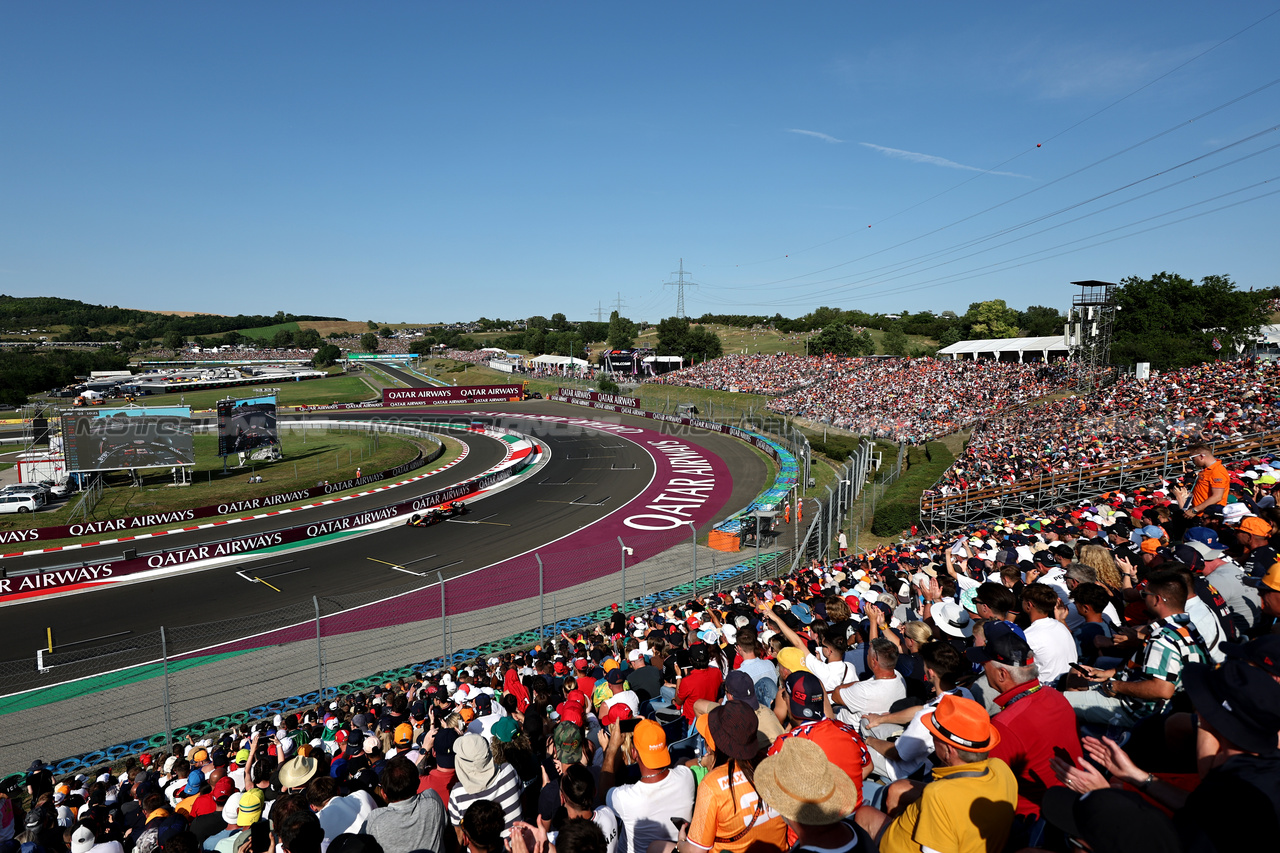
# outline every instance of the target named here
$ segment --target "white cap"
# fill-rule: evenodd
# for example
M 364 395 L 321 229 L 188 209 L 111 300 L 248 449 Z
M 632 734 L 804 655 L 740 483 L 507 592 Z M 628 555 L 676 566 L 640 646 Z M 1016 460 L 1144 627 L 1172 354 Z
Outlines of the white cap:
M 81 825 L 73 834 L 71 840 L 71 849 L 72 853 L 87 853 L 96 845 L 96 839 L 91 829 L 85 825 Z

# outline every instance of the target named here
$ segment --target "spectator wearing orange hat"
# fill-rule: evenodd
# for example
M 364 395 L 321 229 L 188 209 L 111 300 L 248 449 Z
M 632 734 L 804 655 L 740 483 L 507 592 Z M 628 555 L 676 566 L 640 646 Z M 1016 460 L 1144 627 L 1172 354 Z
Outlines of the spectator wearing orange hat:
M 654 841 L 674 843 L 678 838 L 676 828 L 667 818 L 691 819 L 696 786 L 693 772 L 686 765 L 672 765 L 663 727 L 650 720 L 639 720 L 628 741 L 619 723 L 608 727 L 601 771 L 600 787 L 603 800 L 618 816 L 622 825 L 619 853 L 643 853 Z M 636 783 L 614 787 L 621 757 L 639 768 L 640 780 Z M 663 820 L 655 820 L 654 815 L 663 816 Z
M 1262 612 L 1273 619 L 1280 618 L 1280 560 L 1272 565 L 1270 569 L 1259 582 L 1258 589 Z
M 918 794 L 892 822 L 883 812 L 865 805 L 858 810 L 856 821 L 878 840 L 881 853 L 919 853 L 923 848 L 958 853 L 977 853 L 1002 849 L 1008 837 L 1014 817 L 1018 793 L 1016 776 L 1002 760 L 990 757 L 990 752 L 1000 743 L 1001 735 L 979 703 L 953 695 L 945 695 L 923 722 L 931 734 L 938 763 L 929 782 L 918 788 Z

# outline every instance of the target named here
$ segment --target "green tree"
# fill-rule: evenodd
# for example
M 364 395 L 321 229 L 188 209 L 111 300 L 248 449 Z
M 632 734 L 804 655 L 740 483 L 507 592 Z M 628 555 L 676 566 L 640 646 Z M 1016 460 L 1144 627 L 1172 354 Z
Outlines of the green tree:
M 876 347 L 874 339 L 866 328 L 863 330 L 855 335 L 855 346 L 851 353 L 852 355 L 863 356 L 875 355 Z
M 672 355 L 685 356 L 686 341 L 689 331 L 689 321 L 682 317 L 669 317 L 660 321 L 657 328 L 657 338 L 656 355 Z
M 362 351 L 367 352 L 377 352 L 379 347 L 379 341 L 377 335 L 370 331 L 363 333 L 360 337 L 360 343 Z
M 1018 312 L 1008 308 L 1003 298 L 971 304 L 964 320 L 970 325 L 970 339 L 991 339 L 1016 337 L 1018 333 Z
M 383 326 L 379 329 L 378 333 L 381 338 L 386 339 L 392 338 L 394 333 L 392 329 L 388 326 Z
M 558 331 L 563 331 L 571 328 L 569 323 L 565 314 L 561 313 L 554 313 L 551 318 L 550 327 Z
M 186 343 L 186 338 L 184 334 L 177 330 L 170 330 L 164 333 L 162 341 L 164 348 L 177 351 L 183 349 Z
M 548 335 L 544 327 L 535 327 L 528 330 L 524 335 L 525 343 L 525 348 L 533 357 L 547 353 L 547 341 Z
M 616 310 L 611 313 L 608 326 L 607 341 L 609 349 L 627 349 L 633 346 L 636 333 L 636 325 L 628 319 L 620 316 L 619 312 Z
M 685 339 L 685 350 L 683 354 L 691 363 L 695 361 L 699 363 L 720 357 L 723 353 L 723 345 L 718 335 L 703 326 L 699 325 L 691 328 Z
M 885 354 L 895 356 L 906 356 L 908 353 L 909 341 L 900 323 L 894 322 L 889 325 L 884 334 L 883 343 Z
M 1061 335 L 1065 324 L 1065 318 L 1058 309 L 1044 306 L 1029 306 L 1025 312 L 1019 312 L 1018 325 L 1025 335 L 1035 337 L 1044 337 Z
M 550 326 L 550 322 L 544 317 L 540 315 L 535 315 L 527 319 L 526 325 L 526 329 L 538 329 L 547 330 Z
M 324 368 L 335 364 L 341 357 L 341 350 L 336 346 L 332 344 L 321 344 L 314 355 L 310 362 L 313 367 L 320 368 Z
M 274 334 L 270 342 L 272 347 L 276 349 L 285 349 L 294 346 L 294 336 L 292 330 L 286 329 L 279 329 Z
M 318 348 L 322 342 L 321 336 L 317 330 L 313 328 L 309 328 L 300 330 L 294 333 L 294 344 L 300 348 L 311 349 Z
M 940 347 L 946 347 L 959 342 L 964 339 L 964 334 L 962 328 L 957 324 L 948 324 L 939 336 L 939 341 Z
M 619 384 L 606 374 L 600 374 L 597 383 L 597 388 L 600 392 L 608 394 L 618 394 L 620 390 Z
M 810 338 L 808 348 L 809 354 L 820 355 L 824 354 L 847 355 L 854 355 L 859 345 L 858 337 L 848 325 L 841 323 L 833 323 L 824 327 L 822 331 Z
M 1150 362 L 1156 369 L 1169 370 L 1201 363 L 1219 355 L 1212 347 L 1212 339 L 1217 338 L 1223 347 L 1222 354 L 1229 354 L 1248 343 L 1268 320 L 1265 292 L 1239 291 L 1228 276 L 1212 275 L 1202 278 L 1199 284 L 1175 274 L 1162 272 L 1147 279 L 1132 277 L 1124 279 L 1117 291 L 1118 311 L 1113 329 L 1113 361 L 1118 364 L 1131 364 L 1141 361 Z
M 369 320 L 367 323 L 367 328 L 370 330 L 378 330 L 378 325 L 375 321 Z

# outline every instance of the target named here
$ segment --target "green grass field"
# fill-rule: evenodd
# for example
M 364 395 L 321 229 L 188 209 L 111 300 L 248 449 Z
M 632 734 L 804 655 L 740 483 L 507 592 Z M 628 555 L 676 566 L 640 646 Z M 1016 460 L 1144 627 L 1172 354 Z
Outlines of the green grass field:
M 337 481 L 353 477 L 357 466 L 366 474 L 391 468 L 408 461 L 418 453 L 419 445 L 403 437 L 380 435 L 376 443 L 365 431 L 344 432 L 324 429 L 302 430 L 286 430 L 280 435 L 285 458 L 279 462 L 257 463 L 222 474 L 222 459 L 216 455 L 217 440 L 215 435 L 198 435 L 193 438 L 197 461 L 190 486 L 174 486 L 168 469 L 145 471 L 142 487 L 129 486 L 126 474 L 109 474 L 104 495 L 90 516 L 96 521 L 219 504 L 234 500 L 245 500 L 313 486 L 320 481 Z M 74 497 L 54 512 L 2 516 L 0 529 L 54 526 L 70 523 L 70 511 L 76 501 Z M 463 445 L 444 435 L 445 453 L 425 470 L 433 469 L 459 456 Z M 65 545 L 102 539 L 101 534 L 41 543 Z M 252 484 L 246 482 L 251 473 L 262 475 L 264 482 Z M 163 527 L 131 529 L 130 534 L 145 533 Z M 367 485 L 331 497 L 367 490 Z M 301 501 L 272 508 L 298 507 Z M 422 444 L 428 452 L 432 445 Z
M 275 335 L 275 333 L 281 330 L 287 330 L 293 332 L 299 331 L 299 322 L 293 321 L 291 322 L 281 323 L 272 325 L 238 330 L 241 335 L 259 340 L 269 339 Z

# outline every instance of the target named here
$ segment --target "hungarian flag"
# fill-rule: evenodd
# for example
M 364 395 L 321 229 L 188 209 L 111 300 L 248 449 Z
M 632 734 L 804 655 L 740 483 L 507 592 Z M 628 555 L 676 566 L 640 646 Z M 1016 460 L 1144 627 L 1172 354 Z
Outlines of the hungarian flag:
M 1218 338 L 1215 336 L 1212 340 L 1211 344 L 1212 348 L 1216 351 L 1220 351 L 1222 349 L 1222 345 Z

